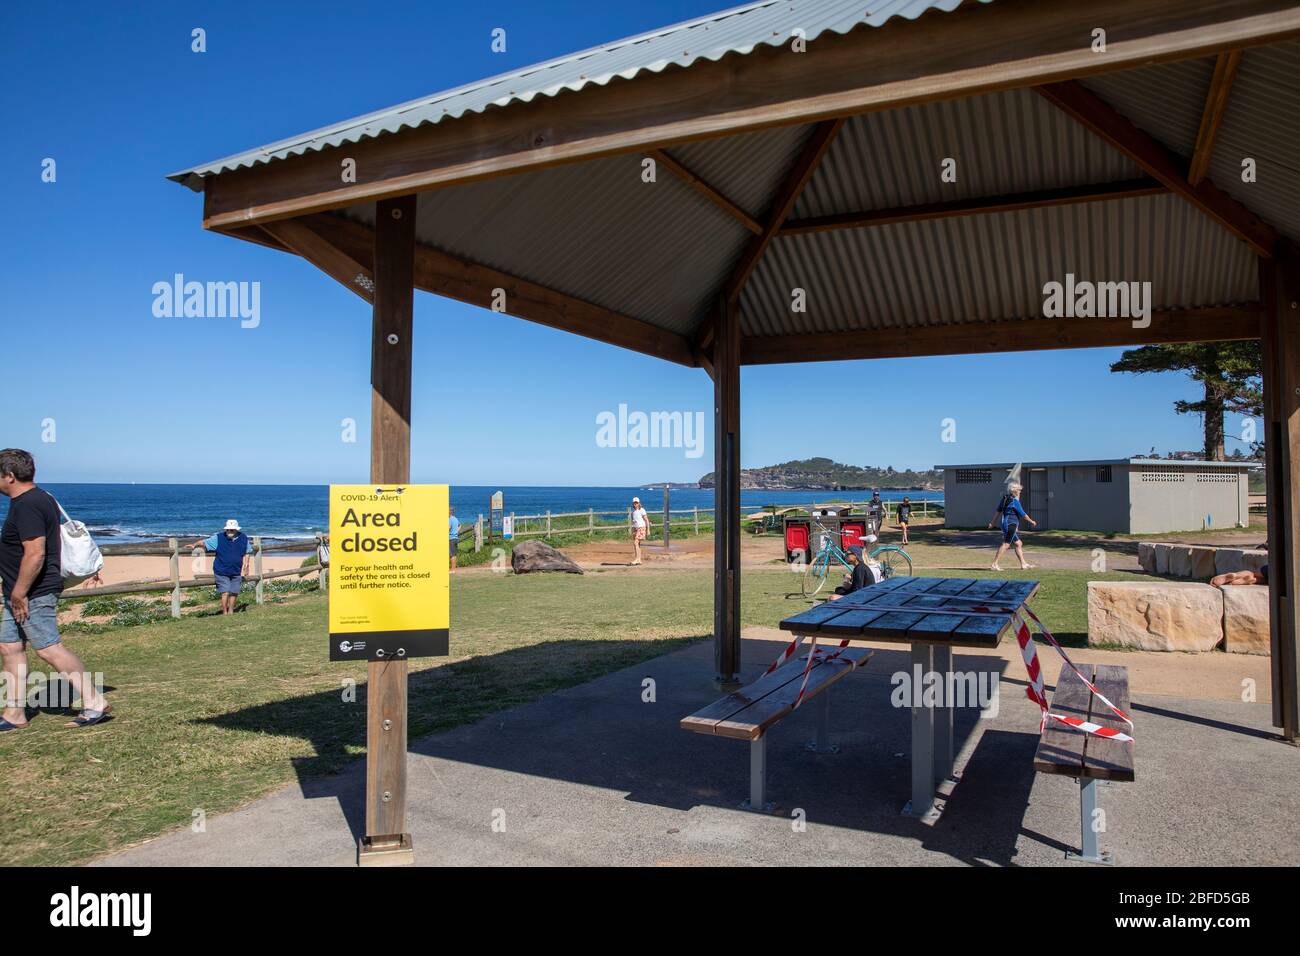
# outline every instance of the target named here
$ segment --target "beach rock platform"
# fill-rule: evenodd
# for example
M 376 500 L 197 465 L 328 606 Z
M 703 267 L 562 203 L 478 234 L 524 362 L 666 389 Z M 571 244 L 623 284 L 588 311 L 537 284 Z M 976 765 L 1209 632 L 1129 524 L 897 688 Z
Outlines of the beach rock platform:
M 511 562 L 514 572 L 519 574 L 537 572 L 559 572 L 580 574 L 584 573 L 580 566 L 557 549 L 540 541 L 529 541 L 518 544 L 512 551 Z

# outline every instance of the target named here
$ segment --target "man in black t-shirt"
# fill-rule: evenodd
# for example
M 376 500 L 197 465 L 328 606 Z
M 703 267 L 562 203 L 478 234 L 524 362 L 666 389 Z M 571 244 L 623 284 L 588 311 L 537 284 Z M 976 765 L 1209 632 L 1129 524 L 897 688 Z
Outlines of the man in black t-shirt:
M 6 684 L 0 690 L 4 706 L 0 732 L 19 730 L 27 726 L 27 644 L 45 662 L 66 678 L 82 698 L 83 711 L 66 726 L 81 727 L 101 722 L 111 709 L 77 656 L 61 644 L 57 623 L 57 601 L 62 590 L 60 516 L 58 505 L 48 493 L 34 484 L 35 466 L 32 455 L 19 449 L 0 449 L 0 493 L 9 499 L 9 508 L 0 531 L 0 587 L 3 593 L 3 608 L 0 612 L 0 650 Z
M 836 588 L 834 592 L 830 597 L 832 601 L 875 583 L 875 576 L 865 560 L 863 547 L 855 545 L 847 547 L 847 557 L 852 570 L 842 585 Z

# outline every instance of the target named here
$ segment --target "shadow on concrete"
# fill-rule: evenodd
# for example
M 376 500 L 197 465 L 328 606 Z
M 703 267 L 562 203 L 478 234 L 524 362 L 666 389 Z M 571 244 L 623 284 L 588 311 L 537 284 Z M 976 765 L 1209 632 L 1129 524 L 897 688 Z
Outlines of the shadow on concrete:
M 564 641 L 517 649 L 411 674 L 409 689 L 413 765 L 420 758 L 423 792 L 409 794 L 412 802 L 458 798 L 436 778 L 439 760 L 573 784 L 577 800 L 586 787 L 622 792 L 628 801 L 683 811 L 702 806 L 736 810 L 748 794 L 749 750 L 747 742 L 682 731 L 677 721 L 721 696 L 711 681 L 712 644 L 698 642 L 676 652 L 652 656 L 664 643 Z M 957 709 L 954 752 L 968 751 L 962 773 L 937 824 L 926 825 L 899 813 L 910 796 L 910 710 L 893 704 L 891 675 L 912 670 L 909 650 L 876 650 L 867 667 L 839 681 L 831 691 L 831 734 L 841 753 L 818 756 L 804 746 L 815 735 L 815 708 L 805 706 L 768 732 L 768 790 L 773 816 L 789 819 L 801 813 L 808 822 L 920 841 L 925 849 L 976 865 L 1013 864 L 1034 777 L 1032 759 L 1039 735 L 990 729 L 975 706 Z M 342 708 L 338 691 L 246 708 L 206 720 L 220 727 L 308 739 L 315 755 L 294 762 L 305 797 L 337 799 L 355 837 L 364 833 L 364 763 L 353 756 L 365 744 L 364 687 L 355 703 Z M 592 670 L 592 645 L 644 660 L 561 690 L 528 688 L 528 675 L 544 659 L 549 667 L 568 666 L 579 681 L 583 666 Z M 1007 662 L 995 657 L 956 654 L 954 670 L 977 673 L 984 686 L 997 686 Z M 745 640 L 743 652 L 745 682 L 756 678 L 779 649 L 777 642 Z

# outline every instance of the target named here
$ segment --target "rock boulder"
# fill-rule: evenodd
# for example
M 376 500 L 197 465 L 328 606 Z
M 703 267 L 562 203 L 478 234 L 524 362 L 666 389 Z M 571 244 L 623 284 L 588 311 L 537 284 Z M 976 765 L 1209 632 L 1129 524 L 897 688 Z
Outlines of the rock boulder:
M 1140 565 L 1145 572 L 1149 574 L 1156 574 L 1155 544 L 1150 542 L 1139 542 L 1138 557 Z
M 1169 582 L 1094 582 L 1088 582 L 1088 641 L 1090 645 L 1115 645 L 1153 651 L 1210 651 L 1223 641 L 1223 599 L 1221 589 L 1206 584 Z
M 1224 606 L 1223 626 L 1225 638 L 1224 649 L 1229 652 L 1262 655 L 1270 655 L 1268 588 L 1264 586 L 1249 586 L 1229 586 L 1221 589 Z
M 582 574 L 584 570 L 571 559 L 555 548 L 540 541 L 526 541 L 514 547 L 511 558 L 512 569 L 519 574 L 538 572 L 561 572 Z
M 1215 568 L 1216 574 L 1223 574 L 1243 570 L 1243 553 L 1242 549 L 1224 548 L 1216 548 L 1215 553 Z

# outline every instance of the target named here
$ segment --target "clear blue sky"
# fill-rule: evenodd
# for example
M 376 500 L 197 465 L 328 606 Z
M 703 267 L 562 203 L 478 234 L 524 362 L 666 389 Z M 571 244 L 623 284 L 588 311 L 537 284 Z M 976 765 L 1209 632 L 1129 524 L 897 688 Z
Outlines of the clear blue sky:
M 164 179 L 169 172 L 392 104 L 720 8 L 719 0 L 516 2 L 156 2 L 5 4 L 0 18 L 0 114 L 6 118 L 0 175 L 8 218 L 2 308 L 4 389 L 1 443 L 32 449 L 45 481 L 316 483 L 366 480 L 368 470 L 368 307 L 297 258 L 201 230 L 201 196 Z M 413 479 L 461 484 L 634 484 L 657 480 L 693 480 L 712 467 L 711 387 L 706 374 L 420 293 L 416 300 Z M 762 367 L 743 371 L 743 466 L 750 467 L 819 454 L 857 464 L 927 467 L 940 462 L 1104 457 L 1201 447 L 1199 419 L 1172 412 L 1175 397 L 1196 397 L 1196 386 L 1179 376 L 1116 376 L 1107 370 L 1119 349 L 1030 354 Z M 152 286 L 178 272 L 195 279 L 260 281 L 262 325 L 246 330 L 229 320 L 154 318 Z M 622 403 L 639 410 L 706 411 L 705 457 L 691 460 L 679 450 L 597 448 L 596 415 Z M 940 442 L 941 420 L 957 419 L 957 444 Z M 341 442 L 340 420 L 357 419 L 357 443 Z M 190 52 L 192 28 L 207 30 L 207 53 Z M 490 51 L 491 30 L 507 29 L 507 53 Z M 57 183 L 40 181 L 45 157 L 57 160 Z M 41 442 L 44 419 L 55 421 L 55 442 Z M 855 389 L 866 395 L 866 408 L 845 407 Z M 800 399 L 811 391 L 824 397 L 811 409 Z

